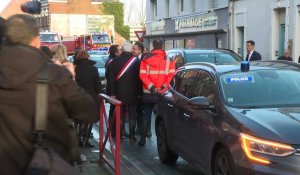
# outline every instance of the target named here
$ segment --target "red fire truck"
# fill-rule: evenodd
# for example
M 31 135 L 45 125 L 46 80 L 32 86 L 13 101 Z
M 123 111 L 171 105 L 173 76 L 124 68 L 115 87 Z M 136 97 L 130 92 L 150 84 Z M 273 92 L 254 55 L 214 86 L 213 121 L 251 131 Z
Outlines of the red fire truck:
M 69 55 L 74 53 L 76 51 L 81 49 L 84 50 L 91 50 L 108 51 L 108 50 L 111 45 L 111 39 L 109 35 L 105 33 L 94 33 L 87 35 L 83 35 L 71 37 L 64 37 L 62 41 L 62 42 L 67 48 L 67 49 Z
M 108 50 L 111 45 L 111 39 L 109 35 L 105 33 L 91 33 L 93 34 L 85 35 L 80 35 L 77 39 L 78 46 L 82 49 L 87 50 L 97 50 L 108 51 Z
M 50 48 L 54 47 L 53 46 L 61 43 L 61 40 L 58 34 L 59 33 L 51 32 L 40 32 L 41 47 L 42 46 L 46 46 Z

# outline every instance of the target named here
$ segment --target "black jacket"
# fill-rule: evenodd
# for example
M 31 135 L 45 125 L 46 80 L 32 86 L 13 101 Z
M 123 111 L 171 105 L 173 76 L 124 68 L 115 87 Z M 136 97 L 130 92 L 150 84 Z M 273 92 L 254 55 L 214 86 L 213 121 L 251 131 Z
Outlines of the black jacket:
M 141 82 L 139 76 L 139 70 L 140 60 L 136 59 L 126 72 L 121 77 L 120 79 L 116 80 L 119 73 L 124 66 L 133 55 L 132 54 L 127 52 L 123 52 L 121 56 L 113 61 L 111 64 L 112 73 L 110 74 L 109 78 L 111 94 L 112 96 L 116 96 L 116 98 L 126 104 L 136 104 L 140 95 L 141 89 Z
M 254 51 L 253 52 L 250 58 L 250 61 L 257 61 L 261 60 L 261 56 L 258 52 Z M 248 58 L 249 54 L 247 54 L 246 61 L 248 61 Z
M 3 47 L 0 53 L 0 141 L 0 174 L 13 175 L 19 175 L 23 173 L 29 161 L 33 148 L 35 137 L 33 133 L 33 127 L 35 107 L 36 82 L 37 76 L 44 64 L 51 61 L 43 56 L 42 50 L 29 46 L 20 45 L 16 46 Z M 67 161 L 70 161 L 71 153 L 70 155 L 71 141 L 69 129 L 67 122 L 68 117 L 87 122 L 92 122 L 94 116 L 97 113 L 95 104 L 93 100 L 83 89 L 79 87 L 75 81 L 71 79 L 71 74 L 65 67 L 53 64 L 49 65 L 49 88 L 48 109 L 47 128 L 45 144 L 52 148 Z
M 106 88 L 106 93 L 109 97 L 111 94 L 111 86 L 110 88 L 111 84 L 110 79 L 109 77 L 112 75 L 110 75 L 112 72 L 112 66 L 111 66 L 114 59 L 117 59 L 110 56 L 108 60 L 106 61 L 105 66 L 105 77 L 107 81 Z
M 290 57 L 287 58 L 283 56 L 280 56 L 280 58 L 279 56 L 277 60 L 283 60 L 288 61 L 292 61 L 294 60 Z
M 83 59 L 85 60 L 78 60 L 76 61 L 75 74 L 75 80 L 78 84 L 81 87 L 94 99 L 97 106 L 97 111 L 99 111 L 100 103 L 99 98 L 99 94 L 101 91 L 101 83 L 97 68 L 93 66 L 94 64 L 95 66 L 96 62 L 91 60 Z M 99 117 L 98 113 L 97 115 L 94 116 L 94 121 L 97 121 Z

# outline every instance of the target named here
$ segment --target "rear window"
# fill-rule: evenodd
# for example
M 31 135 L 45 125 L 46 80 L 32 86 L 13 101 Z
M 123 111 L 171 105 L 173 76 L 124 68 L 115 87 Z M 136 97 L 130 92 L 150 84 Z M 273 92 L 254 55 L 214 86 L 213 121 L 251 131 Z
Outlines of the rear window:
M 231 52 L 223 51 L 210 51 L 210 50 L 206 52 L 202 51 L 196 52 L 197 51 L 190 52 L 186 52 L 185 56 L 186 60 L 187 63 L 196 62 L 206 62 L 218 64 L 235 64 L 242 61 L 242 59 L 237 55 Z

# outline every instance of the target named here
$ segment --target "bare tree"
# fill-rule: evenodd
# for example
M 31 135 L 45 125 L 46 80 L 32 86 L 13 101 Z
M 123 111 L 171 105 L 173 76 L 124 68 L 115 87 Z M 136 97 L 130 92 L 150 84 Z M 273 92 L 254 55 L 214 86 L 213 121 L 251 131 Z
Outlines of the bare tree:
M 145 0 L 127 0 L 125 3 L 125 21 L 130 25 L 143 25 L 145 24 L 146 14 L 146 6 L 145 8 L 146 3 Z

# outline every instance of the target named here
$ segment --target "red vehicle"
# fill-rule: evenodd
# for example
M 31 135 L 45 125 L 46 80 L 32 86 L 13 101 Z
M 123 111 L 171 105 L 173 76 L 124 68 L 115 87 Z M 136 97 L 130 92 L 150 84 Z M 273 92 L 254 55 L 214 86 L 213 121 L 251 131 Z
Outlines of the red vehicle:
M 86 50 L 95 50 L 108 51 L 108 50 L 112 43 L 109 35 L 105 33 L 93 33 L 89 35 L 82 35 L 77 38 L 77 44 L 79 47 L 80 48 Z
M 61 44 L 61 40 L 58 34 L 59 33 L 51 32 L 40 32 L 41 47 L 42 46 L 46 46 L 50 48 L 52 48 L 54 45 Z

